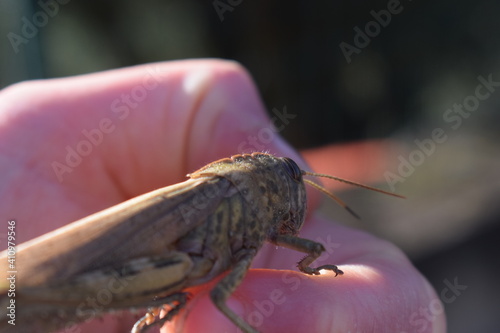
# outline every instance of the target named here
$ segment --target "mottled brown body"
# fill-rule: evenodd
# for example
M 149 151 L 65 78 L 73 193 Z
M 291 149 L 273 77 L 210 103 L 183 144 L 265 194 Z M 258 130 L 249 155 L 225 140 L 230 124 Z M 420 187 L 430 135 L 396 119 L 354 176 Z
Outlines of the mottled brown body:
M 32 332 L 44 332 L 61 328 L 93 318 L 103 312 L 118 309 L 156 307 L 169 303 L 178 305 L 167 315 L 168 320 L 188 301 L 183 289 L 210 281 L 225 271 L 230 271 L 211 291 L 211 297 L 215 305 L 244 332 L 257 332 L 253 328 L 226 306 L 226 300 L 242 280 L 254 257 L 265 241 L 297 250 L 308 254 L 298 265 L 299 269 L 308 274 L 319 274 L 319 269 L 330 269 L 341 275 L 343 273 L 331 264 L 312 269 L 309 265 L 324 251 L 322 244 L 296 237 L 304 221 L 306 206 L 306 194 L 301 171 L 292 160 L 261 153 L 234 156 L 214 162 L 189 175 L 190 180 L 148 193 L 78 221 L 19 246 L 17 250 L 17 314 L 16 327 L 7 324 L 5 317 L 1 317 L 0 332 L 18 332 L 23 329 Z M 87 304 L 89 296 L 110 295 L 105 304 L 92 308 Z M 134 326 L 134 332 L 141 332 L 151 321 L 151 314 Z M 5 286 L 0 284 L 0 306 L 4 307 L 8 302 Z M 7 271 L 5 251 L 0 256 L 0 266 L 3 272 Z

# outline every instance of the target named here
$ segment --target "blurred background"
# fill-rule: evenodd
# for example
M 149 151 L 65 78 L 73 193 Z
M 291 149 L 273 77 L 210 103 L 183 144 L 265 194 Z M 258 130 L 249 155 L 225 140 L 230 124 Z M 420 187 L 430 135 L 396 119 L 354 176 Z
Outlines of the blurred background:
M 500 2 L 491 0 L 455 1 L 305 1 L 181 0 L 148 1 L 0 0 L 0 88 L 25 80 L 69 76 L 157 61 L 203 57 L 235 59 L 246 67 L 253 76 L 268 110 L 279 109 L 296 116 L 280 133 L 303 153 L 314 170 L 373 184 L 406 195 L 408 199 L 402 200 L 328 184 L 364 218 L 357 222 L 331 204 L 325 205 L 325 211 L 348 225 L 368 230 L 399 245 L 435 287 L 445 306 L 450 332 L 499 332 L 498 300 L 500 296 L 497 279 L 500 274 L 499 256 L 500 178 L 499 111 L 500 99 Z

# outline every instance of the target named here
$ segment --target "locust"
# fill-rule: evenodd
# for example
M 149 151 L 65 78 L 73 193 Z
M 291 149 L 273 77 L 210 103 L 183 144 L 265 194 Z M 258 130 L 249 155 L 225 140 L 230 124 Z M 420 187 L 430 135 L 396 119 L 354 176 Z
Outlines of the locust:
M 304 171 L 290 158 L 277 157 L 266 153 L 253 153 L 236 155 L 213 162 L 188 175 L 189 180 L 144 194 L 69 224 L 18 246 L 16 256 L 16 326 L 9 324 L 5 315 L 0 320 L 0 332 L 46 332 L 72 328 L 75 324 L 89 320 L 108 312 L 131 309 L 148 309 L 148 313 L 134 325 L 131 332 L 138 333 L 171 319 L 186 305 L 190 298 L 187 288 L 207 283 L 226 273 L 210 291 L 211 300 L 220 311 L 245 333 L 259 332 L 227 306 L 226 302 L 242 281 L 259 249 L 267 242 L 307 254 L 297 265 L 299 271 L 309 275 L 319 275 L 321 270 L 332 270 L 336 276 L 345 273 L 334 265 L 310 266 L 325 250 L 323 244 L 297 236 L 305 220 L 307 205 L 305 183 L 310 184 L 331 197 L 354 214 L 341 200 L 304 176 L 326 177 L 392 195 L 398 195 L 375 188 L 327 175 Z M 11 300 L 7 296 L 7 287 L 4 278 L 0 284 L 0 307 L 5 310 Z M 7 252 L 0 253 L 0 266 L 3 272 L 7 271 Z M 168 308 L 168 312 L 160 319 L 160 310 Z

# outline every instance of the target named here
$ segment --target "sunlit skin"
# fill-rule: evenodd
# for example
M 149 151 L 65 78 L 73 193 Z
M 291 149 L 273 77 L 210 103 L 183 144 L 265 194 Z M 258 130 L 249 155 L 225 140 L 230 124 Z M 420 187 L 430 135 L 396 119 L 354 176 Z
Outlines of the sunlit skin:
M 17 220 L 18 243 L 22 242 L 137 195 L 184 180 L 186 174 L 212 161 L 239 153 L 238 148 L 245 147 L 249 153 L 260 131 L 271 126 L 253 82 L 237 63 L 215 60 L 193 60 L 145 65 L 78 77 L 21 83 L 0 91 L 0 217 Z M 253 268 L 228 303 L 231 308 L 263 332 L 288 331 L 335 332 L 359 331 L 364 332 L 445 332 L 444 311 L 435 311 L 436 293 L 400 250 L 391 244 L 359 231 L 340 226 L 316 212 L 320 194 L 308 188 L 309 214 L 300 237 L 330 243 L 327 251 L 317 264 L 336 264 L 346 274 L 336 277 L 330 271 L 318 276 L 305 276 L 294 267 L 304 254 L 266 244 L 253 262 Z M 208 332 L 235 331 L 234 325 L 217 310 L 210 301 L 207 289 L 197 288 L 184 312 L 163 327 L 161 332 L 172 332 L 182 326 L 182 332 Z M 71 171 L 57 175 L 53 168 L 54 160 L 64 164 L 68 146 L 74 149 L 85 137 L 82 131 L 99 128 L 102 119 L 107 130 L 102 139 Z M 110 316 L 80 325 L 80 332 L 124 332 L 131 328 L 138 315 L 123 314 L 119 316 Z M 276 134 L 269 143 L 256 142 L 273 155 L 290 157 L 305 170 L 311 170 L 302 161 L 298 154 Z M 256 306 L 270 303 L 273 307 Z

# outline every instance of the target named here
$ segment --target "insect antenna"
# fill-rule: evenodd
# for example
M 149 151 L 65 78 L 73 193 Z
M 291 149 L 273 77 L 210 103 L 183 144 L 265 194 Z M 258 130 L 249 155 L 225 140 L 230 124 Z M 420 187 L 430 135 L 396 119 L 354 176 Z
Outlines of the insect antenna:
M 360 219 L 359 215 L 358 215 L 344 202 L 339 198 L 325 189 L 319 185 L 307 179 L 304 179 L 304 183 L 305 182 L 318 190 L 331 198 L 335 201 L 342 207 L 347 210 L 350 214 L 354 216 L 355 218 Z
M 351 185 L 359 187 L 373 191 L 400 198 L 405 198 L 404 196 L 362 184 L 344 179 L 329 175 L 326 174 L 316 173 L 305 171 L 302 170 L 302 174 L 305 175 L 319 177 L 328 178 Z M 310 185 L 326 195 L 335 201 L 357 219 L 361 218 L 339 198 L 325 189 L 321 186 L 309 180 L 305 179 L 303 180 Z

